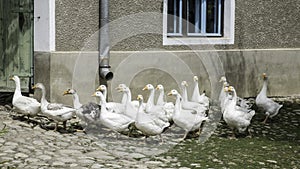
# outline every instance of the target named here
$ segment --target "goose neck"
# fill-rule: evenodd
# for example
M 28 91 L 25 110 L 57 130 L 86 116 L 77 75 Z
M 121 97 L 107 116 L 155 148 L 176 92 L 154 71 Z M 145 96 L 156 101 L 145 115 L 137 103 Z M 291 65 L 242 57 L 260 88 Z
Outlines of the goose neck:
M 200 96 L 198 82 L 197 81 L 193 82 L 195 83 L 194 88 L 194 94 L 197 94 L 195 95 Z
M 48 101 L 46 99 L 46 92 L 45 87 L 42 87 L 41 89 L 42 93 L 41 102 L 42 105 L 47 105 L 48 103 Z
M 261 92 L 262 94 L 266 95 L 267 91 L 267 83 L 268 83 L 266 79 L 265 79 L 263 83 L 263 86 Z
M 126 104 L 127 102 L 127 94 L 124 92 L 122 96 L 121 104 L 122 102 L 122 104 Z
M 107 99 L 107 91 L 106 87 L 103 91 L 103 95 L 105 100 Z
M 163 105 L 164 101 L 164 90 L 160 90 L 160 93 L 157 100 L 157 105 Z
M 131 91 L 129 90 L 125 93 L 127 93 L 126 97 L 127 99 L 127 103 L 131 102 L 132 98 L 131 97 Z
M 174 106 L 175 110 L 174 108 L 174 114 L 179 114 L 181 110 L 181 100 L 183 98 L 179 95 L 176 96 L 175 107 Z
M 78 109 L 79 108 L 83 105 L 80 103 L 79 97 L 77 93 L 74 93 L 73 96 L 73 104 L 74 108 Z
M 237 100 L 237 95 L 235 90 L 233 90 L 233 97 L 232 99 L 236 104 Z
M 183 101 L 187 101 L 188 96 L 187 95 L 187 90 L 186 86 L 183 86 L 182 89 L 182 97 Z
M 147 106 L 152 106 L 154 103 L 154 90 L 150 90 L 150 94 L 147 102 Z
M 122 104 L 124 100 L 125 108 L 126 110 L 127 108 L 127 106 L 131 104 L 131 92 L 130 91 L 126 91 L 123 96 L 122 100 Z
M 143 101 L 139 101 L 139 105 L 138 110 L 136 117 L 137 121 L 141 115 L 140 115 L 143 111 L 143 105 L 142 107 Z
M 15 80 L 15 84 L 16 88 L 15 87 L 14 97 L 17 96 L 21 96 L 22 94 L 21 95 L 21 90 L 20 81 L 19 80 Z
M 235 107 L 236 105 L 236 100 L 235 102 L 234 98 L 231 98 L 230 100 L 230 96 L 228 93 L 225 98 L 224 104 L 225 108 L 226 106 L 228 110 L 229 107 L 231 109 Z M 223 112 L 226 113 L 226 112 L 227 111 Z M 232 97 L 234 97 L 233 95 Z
M 106 101 L 104 96 L 101 92 L 99 95 L 101 107 L 101 109 L 104 108 L 102 109 L 106 109 Z

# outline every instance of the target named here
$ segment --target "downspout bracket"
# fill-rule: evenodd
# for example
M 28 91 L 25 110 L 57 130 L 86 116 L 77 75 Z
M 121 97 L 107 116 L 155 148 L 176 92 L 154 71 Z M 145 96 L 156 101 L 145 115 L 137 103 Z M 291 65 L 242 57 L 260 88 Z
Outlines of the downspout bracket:
M 109 65 L 99 65 L 99 68 L 111 68 L 111 66 Z

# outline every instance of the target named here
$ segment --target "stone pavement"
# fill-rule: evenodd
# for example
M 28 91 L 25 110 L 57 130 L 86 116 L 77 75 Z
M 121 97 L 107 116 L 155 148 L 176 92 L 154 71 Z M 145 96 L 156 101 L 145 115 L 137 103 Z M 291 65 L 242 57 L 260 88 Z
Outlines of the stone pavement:
M 178 127 L 168 129 L 163 135 L 164 143 L 157 137 L 150 137 L 145 144 L 144 138 L 130 138 L 125 135 L 120 135 L 106 129 L 99 128 L 87 130 L 89 134 L 74 131 L 78 127 L 76 119 L 68 123 L 68 128 L 73 130 L 65 131 L 60 127 L 60 132 L 54 132 L 49 126 L 53 129 L 54 123 L 50 123 L 46 118 L 38 117 L 28 119 L 24 118 L 12 111 L 8 111 L 5 107 L 0 106 L 0 169 L 5 168 L 78 168 L 131 168 L 146 169 L 151 168 L 171 168 L 188 169 L 181 166 L 189 166 L 192 168 L 197 168 L 196 164 L 206 165 L 211 157 L 217 158 L 214 151 L 208 151 L 202 155 L 202 151 L 192 153 L 192 155 L 201 156 L 202 161 L 198 159 L 192 159 L 184 153 L 191 153 L 189 142 L 193 140 L 187 140 L 187 145 L 180 146 L 178 138 L 183 137 L 183 132 L 177 129 Z M 274 121 L 264 126 L 260 123 L 264 117 L 263 113 L 258 113 L 251 125 L 255 139 L 252 140 L 248 145 L 256 140 L 260 144 L 268 138 L 268 140 L 276 140 L 270 143 L 276 144 L 272 149 L 273 158 L 279 162 L 281 158 L 293 162 L 292 166 L 297 166 L 297 158 L 293 156 L 299 152 L 298 147 L 293 145 L 294 142 L 299 143 L 298 135 L 299 131 L 300 99 L 298 98 L 277 98 L 277 101 L 285 102 L 285 107 Z M 217 130 L 214 131 L 214 139 L 207 144 L 216 147 L 215 142 L 225 142 L 229 145 L 230 139 L 224 139 L 228 134 L 229 129 L 226 124 L 220 123 Z M 296 149 L 292 152 L 290 151 L 278 152 L 286 147 L 286 143 L 289 143 Z M 243 160 L 249 156 L 255 156 L 253 153 L 243 157 L 236 156 L 234 160 L 242 160 L 241 164 L 244 164 Z M 225 158 L 222 156 L 226 151 L 220 153 L 219 159 Z M 167 151 L 167 155 L 161 156 L 156 156 Z M 261 160 L 252 162 L 260 164 L 263 159 L 258 159 Z M 186 159 L 191 164 L 183 164 Z M 172 151 L 173 149 L 177 155 L 182 154 L 176 157 Z M 240 139 L 242 143 L 249 139 Z M 271 160 L 267 157 L 266 164 Z M 290 153 L 287 159 L 285 153 Z M 292 103 L 298 106 L 293 108 Z M 172 149 L 175 145 L 178 148 Z M 276 151 L 278 155 L 275 158 Z M 215 166 L 210 163 L 209 166 Z M 285 144 L 281 144 L 283 140 Z M 278 148 L 277 144 L 281 145 Z
M 34 121 L 29 122 L 26 118 L 20 118 L 20 116 L 13 112 L 9 112 L 2 107 L 0 113 L 0 168 L 72 168 L 134 168 L 155 168 L 166 167 L 162 160 L 158 161 L 153 158 L 143 158 L 138 160 L 134 158 L 121 158 L 105 151 L 101 145 L 101 140 L 92 135 L 85 134 L 82 132 L 69 132 L 63 133 L 45 129 L 39 125 L 34 124 Z

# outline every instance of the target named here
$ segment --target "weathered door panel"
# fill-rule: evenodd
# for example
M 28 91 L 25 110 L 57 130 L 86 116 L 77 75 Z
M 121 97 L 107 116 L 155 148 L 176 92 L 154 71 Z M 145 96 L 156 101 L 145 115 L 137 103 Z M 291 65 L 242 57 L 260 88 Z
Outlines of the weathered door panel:
M 33 54 L 33 0 L 1 0 L 0 6 L 1 14 L 1 25 L 2 39 L 0 45 L 0 49 L 2 49 L 0 67 L 1 65 L 0 74 L 0 91 L 13 91 L 14 87 L 14 83 L 8 80 L 11 75 L 16 75 L 20 76 L 21 80 L 21 87 L 24 92 L 28 92 L 30 84 L 30 78 L 32 78 L 33 74 L 32 68 L 33 64 L 32 60 Z

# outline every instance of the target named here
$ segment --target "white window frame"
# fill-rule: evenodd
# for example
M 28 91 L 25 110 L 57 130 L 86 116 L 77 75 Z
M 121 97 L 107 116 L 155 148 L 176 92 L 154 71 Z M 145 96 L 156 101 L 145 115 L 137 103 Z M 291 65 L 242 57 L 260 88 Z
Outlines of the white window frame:
M 34 3 L 34 51 L 50 52 L 55 51 L 55 0 L 35 0 Z
M 212 44 L 234 44 L 234 32 L 235 12 L 235 0 L 224 0 L 224 11 L 223 32 L 223 36 L 219 37 L 209 37 L 211 36 L 203 37 L 199 37 L 195 36 L 191 37 L 172 37 L 168 35 L 171 35 L 167 33 L 167 20 L 168 12 L 167 14 L 168 5 L 167 7 L 168 0 L 164 0 L 163 9 L 163 45 L 191 45 Z

